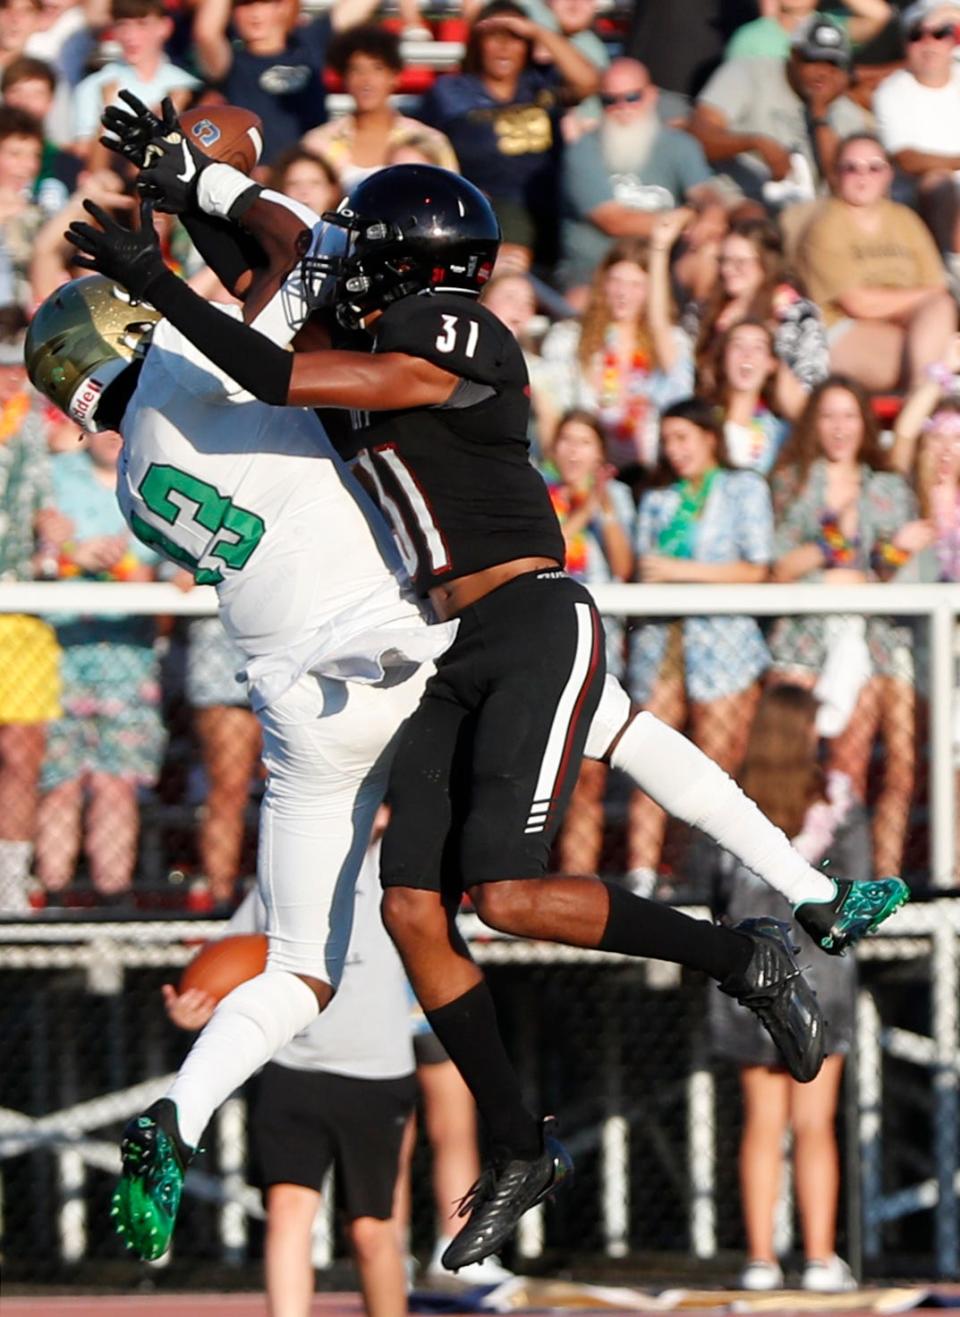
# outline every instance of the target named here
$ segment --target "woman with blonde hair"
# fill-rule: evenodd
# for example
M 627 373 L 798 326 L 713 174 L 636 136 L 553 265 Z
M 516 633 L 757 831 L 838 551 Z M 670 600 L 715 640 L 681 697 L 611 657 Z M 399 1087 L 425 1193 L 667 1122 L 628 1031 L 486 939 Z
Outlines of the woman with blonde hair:
M 867 394 L 855 381 L 832 375 L 815 389 L 780 458 L 772 479 L 776 520 L 776 555 L 772 576 L 779 582 L 819 581 L 828 586 L 891 580 L 932 539 L 928 523 L 917 518 L 917 501 L 905 478 L 889 470 Z M 874 814 L 875 863 L 880 873 L 896 873 L 900 867 L 914 778 L 915 674 L 909 633 L 888 618 L 806 616 L 779 619 L 769 639 L 774 671 L 783 679 L 817 690 L 822 702 L 818 725 L 829 739 L 829 766 L 847 775 L 859 800 L 866 800 L 867 776 L 875 736 L 882 733 L 886 749 L 884 783 Z
M 856 1285 L 847 1264 L 835 1254 L 839 1169 L 835 1122 L 844 1058 L 852 1043 L 856 966 L 852 958 L 824 957 L 794 922 L 788 902 L 727 853 L 714 846 L 697 856 L 712 883 L 716 913 L 731 921 L 765 915 L 788 922 L 826 1019 L 826 1059 L 819 1075 L 811 1084 L 799 1085 L 788 1074 L 751 1015 L 729 999 L 712 993 L 709 1008 L 714 1052 L 738 1065 L 745 1114 L 739 1154 L 741 1198 L 748 1257 L 739 1282 L 748 1290 L 774 1290 L 783 1286 L 783 1274 L 775 1253 L 774 1221 L 783 1172 L 784 1136 L 789 1128 L 793 1133 L 794 1181 L 804 1246 L 803 1289 L 826 1292 L 853 1289 Z M 866 882 L 872 876 L 867 815 L 842 774 L 824 775 L 817 760 L 816 699 L 807 689 L 786 684 L 766 689 L 757 709 L 739 779 L 743 788 L 786 833 L 811 865 L 828 861 L 847 876 Z
M 672 313 L 667 262 L 644 238 L 618 241 L 606 254 L 594 275 L 585 311 L 579 321 L 563 321 L 546 334 L 541 353 L 550 366 L 551 391 L 558 414 L 574 406 L 598 413 L 611 460 L 620 472 L 636 473 L 653 468 L 657 462 L 659 414 L 664 408 L 690 395 L 693 385 L 693 360 L 689 340 L 676 323 Z

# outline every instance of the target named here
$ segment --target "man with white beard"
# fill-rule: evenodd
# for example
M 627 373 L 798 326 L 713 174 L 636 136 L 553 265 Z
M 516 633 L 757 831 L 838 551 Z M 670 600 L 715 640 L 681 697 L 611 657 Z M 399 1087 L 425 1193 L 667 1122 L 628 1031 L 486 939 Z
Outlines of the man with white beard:
M 602 119 L 566 148 L 563 167 L 562 260 L 560 274 L 567 292 L 585 285 L 612 242 L 623 237 L 648 237 L 657 216 L 689 204 L 700 210 L 722 204 L 700 144 L 688 134 L 662 124 L 657 113 L 658 91 L 643 63 L 630 58 L 618 58 L 603 72 L 600 88 Z

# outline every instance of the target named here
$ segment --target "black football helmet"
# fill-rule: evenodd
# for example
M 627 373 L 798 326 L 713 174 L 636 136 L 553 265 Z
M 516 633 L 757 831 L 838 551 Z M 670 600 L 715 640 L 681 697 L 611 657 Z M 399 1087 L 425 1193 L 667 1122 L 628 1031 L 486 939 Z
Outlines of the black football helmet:
M 402 164 L 381 169 L 358 184 L 337 210 L 322 216 L 327 223 L 347 232 L 346 248 L 338 263 L 335 300 L 338 320 L 347 328 L 357 328 L 367 315 L 411 294 L 426 292 L 453 292 L 477 297 L 490 277 L 501 239 L 500 225 L 488 200 L 476 187 L 456 173 L 437 167 L 417 164 Z

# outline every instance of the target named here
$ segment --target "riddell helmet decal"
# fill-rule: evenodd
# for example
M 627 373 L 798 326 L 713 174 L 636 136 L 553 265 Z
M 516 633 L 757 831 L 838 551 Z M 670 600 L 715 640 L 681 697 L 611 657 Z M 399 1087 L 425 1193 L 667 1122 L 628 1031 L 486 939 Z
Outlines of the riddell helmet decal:
M 82 425 L 89 420 L 99 401 L 103 391 L 104 384 L 94 376 L 89 376 L 78 388 L 69 402 L 69 413 L 72 419 Z

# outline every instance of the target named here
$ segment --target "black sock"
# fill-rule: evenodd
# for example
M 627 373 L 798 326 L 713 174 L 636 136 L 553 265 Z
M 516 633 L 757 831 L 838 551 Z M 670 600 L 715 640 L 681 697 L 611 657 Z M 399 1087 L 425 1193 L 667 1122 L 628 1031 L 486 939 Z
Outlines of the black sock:
M 609 915 L 599 946 L 602 950 L 678 963 L 705 972 L 719 982 L 744 971 L 753 953 L 753 944 L 749 938 L 728 928 L 693 918 L 666 905 L 636 896 L 617 884 L 605 883 L 609 896 Z
M 520 1157 L 535 1157 L 542 1151 L 542 1143 L 539 1123 L 524 1105 L 516 1073 L 506 1053 L 499 1031 L 492 997 L 485 982 L 480 982 L 472 989 L 444 1006 L 424 1013 L 437 1037 L 459 1070 L 474 1097 L 491 1139 L 498 1148 L 506 1149 Z

